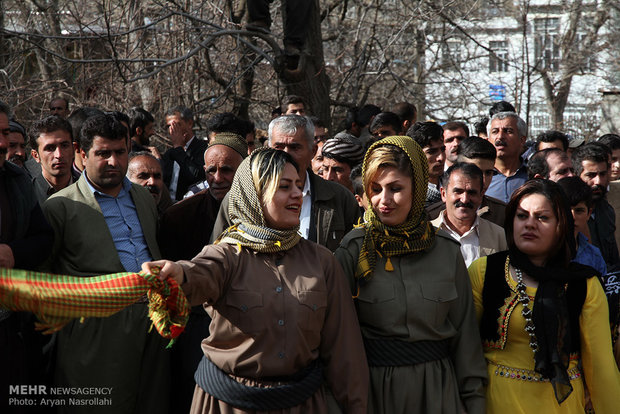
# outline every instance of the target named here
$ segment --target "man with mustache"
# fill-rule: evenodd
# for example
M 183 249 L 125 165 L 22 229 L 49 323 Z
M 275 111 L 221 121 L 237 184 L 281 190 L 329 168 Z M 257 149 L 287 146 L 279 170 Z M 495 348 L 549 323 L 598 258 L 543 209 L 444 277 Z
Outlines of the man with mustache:
M 590 234 L 590 242 L 599 248 L 609 270 L 620 261 L 617 244 L 615 238 L 616 223 L 614 210 L 605 197 L 609 181 L 609 150 L 599 143 L 589 143 L 576 149 L 572 156 L 572 161 L 575 175 L 581 178 L 592 190 L 592 196 L 594 203 L 593 211 L 588 223 Z
M 458 154 L 457 150 L 459 144 L 469 136 L 469 129 L 464 122 L 456 121 L 452 121 L 444 124 L 443 127 L 443 139 L 446 150 L 445 168 L 446 170 L 455 163 L 457 162 Z
M 126 176 L 128 160 L 127 130 L 113 115 L 104 114 L 91 117 L 84 122 L 80 134 L 80 153 L 85 169 L 77 182 L 51 196 L 44 204 L 43 210 L 55 233 L 53 252 L 43 270 L 52 273 L 88 277 L 121 272 L 138 272 L 143 261 L 161 258 L 156 236 L 157 224 L 157 210 L 151 194 L 144 187 L 132 183 Z M 165 349 L 166 341 L 154 332 L 149 332 L 148 303 L 139 301 L 107 318 L 90 318 L 72 321 L 57 334 L 54 385 L 62 387 L 81 387 L 87 384 L 93 387 L 111 387 L 111 406 L 107 412 L 122 413 L 151 412 L 156 413 L 167 412 L 168 399 L 170 359 Z M 92 413 L 92 406 L 62 408 L 59 412 Z
M 72 169 L 74 158 L 74 149 L 72 139 L 72 127 L 68 121 L 56 115 L 51 115 L 33 123 L 30 133 L 31 156 L 41 167 L 40 175 L 33 173 L 33 184 L 38 201 L 41 205 L 53 194 L 68 186 L 78 179 L 72 175 Z
M 26 132 L 24 127 L 19 122 L 12 120 L 9 121 L 10 131 L 8 138 L 8 145 L 7 160 L 24 169 L 24 164 L 26 160 Z
M 152 195 L 157 206 L 159 218 L 173 204 L 163 182 L 161 165 L 159 160 L 149 151 L 141 151 L 139 152 L 131 152 L 129 155 L 129 162 L 127 172 L 127 177 L 130 181 L 146 188 Z
M 483 172 L 474 164 L 457 162 L 447 170 L 443 177 L 441 191 L 442 199 L 446 205 L 446 209 L 431 224 L 445 231 L 460 243 L 463 257 L 467 266 L 480 257 L 486 256 L 496 252 L 508 249 L 503 228 L 478 216 L 477 211 L 482 201 L 483 191 Z
M 526 166 L 521 156 L 527 136 L 527 125 L 523 119 L 518 116 L 515 112 L 500 112 L 493 115 L 487 126 L 487 132 L 488 140 L 496 147 L 497 153 L 495 164 L 495 174 L 487 191 L 486 195 L 508 203 L 513 192 L 528 180 L 528 178 Z

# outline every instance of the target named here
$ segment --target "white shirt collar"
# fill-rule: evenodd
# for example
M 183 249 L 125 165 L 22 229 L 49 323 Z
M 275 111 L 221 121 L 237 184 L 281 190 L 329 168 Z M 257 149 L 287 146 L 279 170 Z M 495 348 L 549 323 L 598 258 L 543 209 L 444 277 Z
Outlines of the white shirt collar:
M 478 229 L 480 221 L 479 222 L 479 217 L 476 213 L 476 216 L 474 222 L 470 229 L 462 235 L 460 235 L 449 226 L 446 219 L 447 210 L 443 210 L 438 217 L 440 218 L 439 227 L 448 232 L 452 235 L 452 234 L 457 236 L 460 238 L 465 237 L 472 233 L 472 231 L 476 231 L 476 234 L 478 234 Z

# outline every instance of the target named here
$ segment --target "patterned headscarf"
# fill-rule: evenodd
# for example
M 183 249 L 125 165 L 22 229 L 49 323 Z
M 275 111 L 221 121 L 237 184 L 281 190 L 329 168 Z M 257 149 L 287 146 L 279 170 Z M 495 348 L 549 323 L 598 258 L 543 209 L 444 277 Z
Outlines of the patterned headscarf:
M 372 277 L 372 273 L 376 265 L 377 255 L 388 258 L 384 269 L 388 271 L 394 271 L 389 257 L 421 251 L 433 246 L 435 236 L 435 231 L 429 220 L 424 207 L 427 191 L 428 175 L 428 161 L 420 146 L 411 138 L 404 136 L 391 136 L 376 142 L 369 148 L 364 159 L 362 173 L 365 189 L 368 181 L 371 177 L 366 176 L 367 165 L 370 154 L 378 147 L 386 145 L 392 145 L 398 147 L 408 156 L 413 172 L 413 183 L 412 206 L 407 218 L 404 222 L 394 227 L 384 225 L 377 216 L 373 208 L 368 208 L 364 215 L 365 223 L 361 226 L 365 227 L 365 235 L 360 253 L 355 277 L 362 283 Z
M 269 151 L 274 153 L 278 150 L 262 147 L 257 149 L 241 163 L 235 174 L 230 191 L 228 213 L 233 225 L 224 231 L 215 243 L 226 243 L 246 247 L 259 252 L 270 253 L 288 250 L 297 244 L 301 237 L 298 231 L 299 226 L 292 229 L 280 230 L 268 227 L 265 221 L 261 201 L 256 190 L 252 175 L 252 163 L 258 154 Z

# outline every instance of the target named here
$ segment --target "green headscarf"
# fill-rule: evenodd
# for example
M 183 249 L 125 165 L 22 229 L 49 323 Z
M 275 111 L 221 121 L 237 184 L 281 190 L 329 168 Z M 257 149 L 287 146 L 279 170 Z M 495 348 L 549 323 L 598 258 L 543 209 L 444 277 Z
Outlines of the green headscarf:
M 362 170 L 362 174 L 365 190 L 367 182 L 371 177 L 366 176 L 367 165 L 370 154 L 378 147 L 386 145 L 392 145 L 398 147 L 408 156 L 413 172 L 413 183 L 412 206 L 406 220 L 397 226 L 387 226 L 380 221 L 372 207 L 367 209 L 364 215 L 365 223 L 361 226 L 365 227 L 365 235 L 360 253 L 355 277 L 361 281 L 369 280 L 376 265 L 377 255 L 388 258 L 384 269 L 388 271 L 394 270 L 389 257 L 407 254 L 424 250 L 432 246 L 435 238 L 435 231 L 428 218 L 424 205 L 426 198 L 428 178 L 428 162 L 424 153 L 419 145 L 412 139 L 406 136 L 391 136 L 378 141 L 371 146 L 365 155 Z
M 273 149 L 262 147 L 256 150 L 240 164 L 234 177 L 229 194 L 229 202 L 228 213 L 233 225 L 224 231 L 214 244 L 225 243 L 246 247 L 259 252 L 270 253 L 288 250 L 297 244 L 301 237 L 298 231 L 299 226 L 292 229 L 280 230 L 268 227 L 265 221 L 261 201 L 257 193 L 255 184 L 252 177 L 252 162 L 260 152 L 277 152 Z

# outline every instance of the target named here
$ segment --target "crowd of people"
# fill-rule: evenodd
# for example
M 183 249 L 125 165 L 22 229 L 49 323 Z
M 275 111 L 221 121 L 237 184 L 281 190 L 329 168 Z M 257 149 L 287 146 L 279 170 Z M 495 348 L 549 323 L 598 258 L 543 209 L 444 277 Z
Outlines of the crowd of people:
M 615 228 L 620 210 L 620 135 L 607 134 L 586 143 L 559 131 L 545 131 L 528 147 L 528 126 L 508 102 L 497 102 L 473 129 L 465 122 L 418 121 L 414 104 L 402 102 L 385 111 L 373 104 L 349 110 L 343 130 L 333 133 L 300 96 L 287 96 L 273 114 L 263 141 L 252 123 L 227 112 L 211 117 L 206 138 L 195 136 L 193 111 L 178 105 L 164 114 L 169 144 L 167 150 L 151 144 L 156 118 L 143 108 L 109 112 L 85 106 L 70 110 L 67 99 L 52 98 L 49 113 L 26 127 L 16 120 L 9 105 L 0 102 L 0 267 L 82 277 L 140 271 L 178 282 L 192 307 L 186 327 L 172 348 L 150 326 L 146 297 L 110 317 L 75 319 L 51 336 L 37 333 L 35 315 L 0 307 L 0 397 L 8 412 L 58 413 L 384 413 L 617 412 L 620 390 L 619 298 L 620 234 Z M 70 389 L 110 387 L 109 404 L 75 406 L 56 396 L 57 407 L 8 405 L 17 384 Z

